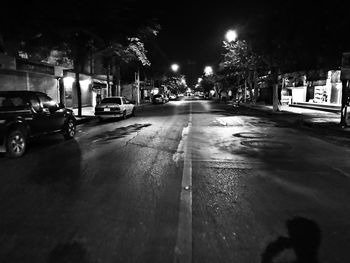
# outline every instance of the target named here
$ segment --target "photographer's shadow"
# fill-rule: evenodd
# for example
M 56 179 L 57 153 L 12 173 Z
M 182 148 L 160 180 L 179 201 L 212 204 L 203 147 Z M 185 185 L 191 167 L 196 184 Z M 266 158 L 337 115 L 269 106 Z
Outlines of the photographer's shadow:
M 318 251 L 320 246 L 321 240 L 321 231 L 318 225 L 312 220 L 301 217 L 296 217 L 287 221 L 286 226 L 288 230 L 288 237 L 282 236 L 279 237 L 268 245 L 262 255 L 262 263 L 272 263 L 281 253 L 286 251 L 291 250 L 295 253 L 296 258 L 292 263 L 320 263 L 318 259 Z

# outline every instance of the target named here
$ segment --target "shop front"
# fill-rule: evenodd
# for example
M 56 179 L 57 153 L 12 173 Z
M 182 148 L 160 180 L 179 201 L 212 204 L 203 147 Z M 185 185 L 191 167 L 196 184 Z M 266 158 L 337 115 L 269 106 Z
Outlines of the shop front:
M 341 90 L 342 86 L 340 80 L 340 70 L 335 70 L 325 71 L 319 70 L 317 71 L 311 71 L 304 74 L 306 75 L 300 75 L 293 78 L 288 85 L 292 89 L 291 104 L 294 104 L 306 106 L 308 105 L 314 107 L 322 108 L 337 107 L 341 105 L 341 97 L 342 95 Z

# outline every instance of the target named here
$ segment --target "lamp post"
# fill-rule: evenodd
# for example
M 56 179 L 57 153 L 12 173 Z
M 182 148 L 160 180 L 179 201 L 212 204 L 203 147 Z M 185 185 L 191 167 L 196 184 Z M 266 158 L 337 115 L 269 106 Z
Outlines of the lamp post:
M 179 65 L 175 63 L 171 65 L 171 69 L 174 73 L 178 72 L 179 69 Z
M 213 68 L 211 66 L 207 66 L 204 68 L 204 72 L 205 76 L 208 76 L 213 75 Z
M 232 42 L 236 40 L 238 36 L 236 31 L 234 30 L 228 30 L 226 33 L 225 37 L 228 42 Z

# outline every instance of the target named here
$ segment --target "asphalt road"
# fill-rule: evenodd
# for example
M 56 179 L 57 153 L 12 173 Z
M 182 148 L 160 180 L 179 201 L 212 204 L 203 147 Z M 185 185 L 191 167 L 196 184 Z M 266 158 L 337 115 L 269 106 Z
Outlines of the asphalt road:
M 347 262 L 350 257 L 350 180 L 349 149 L 314 131 L 306 131 L 268 115 L 248 109 L 235 109 L 230 106 L 202 100 L 173 101 L 163 105 L 149 105 L 136 112 L 136 116 L 125 120 L 110 120 L 100 123 L 95 120 L 79 126 L 76 140 L 64 141 L 60 135 L 37 139 L 32 142 L 25 157 L 15 160 L 0 157 L 0 262 L 236 262 L 262 262 L 263 254 L 265 262 L 292 262 L 297 253 L 302 259 L 316 257 L 322 262 Z

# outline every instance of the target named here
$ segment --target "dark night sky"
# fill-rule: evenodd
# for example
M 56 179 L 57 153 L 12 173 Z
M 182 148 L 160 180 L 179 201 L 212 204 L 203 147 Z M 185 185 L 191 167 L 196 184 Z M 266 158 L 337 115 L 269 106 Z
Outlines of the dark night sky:
M 202 73 L 205 65 L 216 65 L 222 52 L 222 44 L 226 31 L 231 28 L 237 30 L 240 38 L 249 40 L 248 37 L 266 38 L 266 28 L 271 31 L 270 36 L 278 34 L 286 34 L 296 46 L 305 46 L 312 51 L 318 48 L 317 52 L 329 52 L 330 48 L 324 49 L 322 45 L 333 43 L 337 48 L 334 56 L 339 56 L 339 50 L 345 49 L 340 42 L 349 37 L 337 31 L 337 22 L 342 29 L 350 27 L 350 18 L 341 19 L 347 17 L 346 0 L 319 1 L 307 0 L 262 1 L 254 0 L 245 0 L 237 1 L 233 0 L 201 1 L 180 0 L 176 1 L 134 0 L 106 0 L 98 4 L 79 0 L 71 1 L 62 0 L 59 4 L 67 8 L 57 8 L 48 2 L 36 0 L 27 0 L 24 5 L 16 5 L 14 0 L 11 8 L 7 11 L 4 5 L 1 19 L 3 25 L 12 21 L 17 24 L 25 16 L 39 16 L 43 14 L 48 17 L 54 15 L 60 20 L 62 13 L 78 6 L 78 12 L 91 15 L 91 20 L 94 24 L 104 20 L 102 8 L 115 8 L 117 17 L 119 12 L 124 12 L 121 6 L 125 2 L 133 5 L 132 13 L 136 17 L 145 15 L 158 18 L 161 29 L 150 54 L 154 54 L 150 58 L 153 66 L 160 66 L 168 68 L 173 61 L 179 63 L 183 71 L 188 71 L 188 60 L 196 62 L 195 70 L 198 75 Z M 259 23 L 249 29 L 246 25 L 253 21 L 259 21 L 259 17 L 283 12 L 282 21 L 288 28 L 284 28 L 272 20 L 268 22 L 263 35 L 259 30 Z M 331 27 L 326 26 L 328 22 L 333 23 Z M 309 25 L 304 27 L 304 20 Z M 297 42 L 294 36 L 298 36 Z M 283 22 L 284 13 L 286 17 Z M 266 23 L 262 18 L 261 22 Z
M 175 62 L 180 64 L 181 73 L 195 75 L 191 77 L 196 80 L 203 72 L 204 66 L 209 65 L 214 66 L 218 61 L 222 52 L 222 44 L 227 30 L 232 28 L 240 31 L 251 15 L 261 11 L 262 6 L 259 1 L 254 1 L 250 0 L 244 1 L 203 1 L 199 2 L 195 1 L 164 1 L 163 5 L 158 2 L 145 1 L 142 12 L 146 10 L 153 13 L 159 18 L 159 22 L 162 27 L 156 40 L 158 47 L 157 59 L 161 59 L 162 66 L 166 67 Z M 154 65 L 160 61 L 154 61 Z M 192 67 L 188 64 L 192 61 Z M 254 10 L 250 7 L 254 5 Z
M 285 39 L 296 46 L 307 49 L 316 54 L 322 53 L 328 56 L 342 57 L 340 51 L 347 47 L 342 42 L 350 43 L 346 39 L 350 39 L 342 30 L 350 24 L 350 20 L 346 14 L 346 1 L 339 0 L 327 1 L 300 0 L 268 1 L 247 0 L 243 1 L 218 1 L 172 1 L 160 6 L 156 4 L 152 6 L 152 10 L 163 10 L 160 22 L 162 29 L 158 37 L 159 48 L 166 54 L 164 58 L 168 63 L 177 62 L 185 66 L 188 60 L 196 61 L 198 74 L 201 74 L 205 65 L 216 65 L 222 52 L 222 44 L 226 31 L 231 28 L 236 29 L 240 37 L 247 40 L 251 37 L 259 39 L 268 37 L 260 34 L 258 29 L 254 32 L 249 32 L 247 24 L 261 17 L 267 17 L 279 14 L 283 26 L 272 20 L 268 22 L 264 29 L 270 31 L 271 37 L 277 34 L 286 35 Z M 296 47 L 292 52 L 299 52 Z M 265 23 L 264 18 L 260 22 Z
M 239 29 L 240 24 L 245 22 L 251 12 L 248 7 L 247 3 L 243 4 L 236 1 L 221 1 L 217 2 L 203 1 L 200 3 L 192 1 L 178 1 L 172 5 L 168 3 L 164 10 L 160 20 L 162 28 L 158 37 L 158 42 L 161 49 L 164 53 L 169 63 L 176 62 L 185 66 L 189 59 L 197 63 L 197 71 L 201 72 L 205 65 L 211 65 L 217 62 L 220 57 L 222 42 L 224 38 L 226 31 L 231 28 Z

